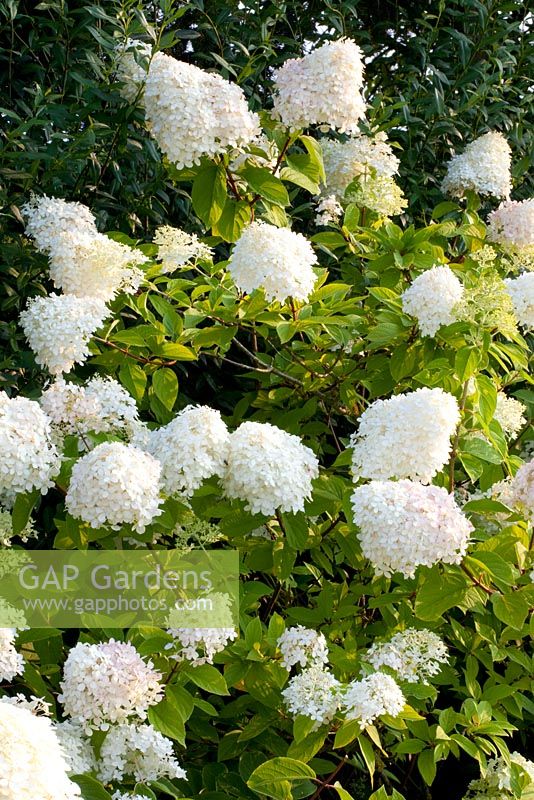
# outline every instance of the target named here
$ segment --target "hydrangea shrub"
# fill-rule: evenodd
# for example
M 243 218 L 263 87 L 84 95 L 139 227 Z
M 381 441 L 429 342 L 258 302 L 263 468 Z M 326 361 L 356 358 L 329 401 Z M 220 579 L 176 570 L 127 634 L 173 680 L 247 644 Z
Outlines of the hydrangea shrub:
M 16 212 L 28 255 L 43 267 L 39 292 L 30 293 L 18 321 L 35 381 L 0 394 L 0 515 L 2 544 L 10 550 L 0 569 L 10 570 L 25 547 L 68 549 L 235 548 L 241 556 L 240 630 L 229 627 L 70 631 L 5 628 L 0 637 L 0 800 L 241 798 L 374 800 L 528 798 L 534 791 L 528 736 L 533 717 L 532 611 L 534 600 L 531 332 L 534 322 L 534 201 L 514 198 L 514 152 L 503 131 L 486 130 L 440 168 L 444 198 L 426 206 L 426 221 L 415 220 L 398 174 L 403 162 L 396 123 L 378 125 L 360 43 L 344 35 L 276 64 L 269 83 L 251 98 L 231 65 L 221 59 L 219 74 L 194 62 L 194 48 L 178 56 L 171 36 L 181 14 L 167 2 L 153 25 L 113 32 L 102 81 L 124 116 L 116 135 L 133 128 L 158 161 L 162 209 L 171 190 L 182 202 L 147 231 L 135 221 L 128 233 L 107 228 L 92 201 L 44 194 L 36 181 Z M 454 773 L 454 791 L 441 793 Z

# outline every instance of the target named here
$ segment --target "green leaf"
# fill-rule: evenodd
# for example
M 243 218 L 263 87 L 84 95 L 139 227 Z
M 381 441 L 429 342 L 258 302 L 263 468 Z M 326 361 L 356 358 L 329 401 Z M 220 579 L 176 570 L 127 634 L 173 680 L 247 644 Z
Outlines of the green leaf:
M 121 344 L 142 347 L 146 347 L 147 343 L 145 335 L 146 329 L 150 326 L 143 326 L 140 325 L 115 332 L 110 337 L 110 341 Z
M 251 209 L 249 204 L 244 201 L 237 201 L 227 198 L 221 215 L 213 226 L 213 234 L 219 236 L 228 242 L 236 242 L 239 238 L 244 227 L 251 220 Z
M 279 800 L 288 800 L 292 797 L 291 788 L 292 783 L 315 778 L 316 774 L 309 766 L 297 760 L 285 757 L 276 757 L 262 764 L 254 770 L 247 782 L 247 786 L 253 791 Z
M 341 800 L 354 800 L 354 798 L 342 787 L 340 783 L 336 781 L 333 785 L 333 787 L 336 791 L 340 799 Z
M 480 571 L 487 573 L 491 577 L 510 585 L 514 584 L 516 577 L 514 570 L 511 564 L 495 552 L 478 549 L 464 559 L 464 563 L 469 570 L 475 574 Z
M 451 201 L 443 201 L 437 205 L 434 209 L 432 213 L 432 218 L 437 220 L 449 213 L 455 211 L 459 208 L 457 204 Z
M 141 797 L 145 797 L 149 800 L 157 800 L 156 796 L 152 790 L 148 788 L 145 784 L 139 783 L 134 786 L 134 792 L 137 796 L 138 793 Z
M 72 776 L 72 780 L 77 783 L 81 790 L 82 796 L 84 800 L 111 800 L 111 796 L 100 782 L 90 776 L 84 775 Z
M 426 784 L 430 786 L 434 781 L 436 774 L 436 765 L 434 755 L 434 750 L 428 749 L 421 752 L 418 757 L 417 762 L 418 769 Z
M 178 790 L 172 783 L 169 779 L 161 778 L 156 781 L 152 781 L 151 784 L 153 788 L 166 794 L 173 798 L 179 798 L 183 797 L 183 793 Z
M 228 688 L 224 677 L 215 666 L 209 664 L 206 664 L 195 667 L 188 668 L 185 672 L 191 681 L 200 688 L 213 694 L 222 695 L 229 695 Z
M 372 781 L 375 770 L 375 753 L 371 742 L 363 735 L 358 737 L 358 743 L 370 776 L 371 780 Z
M 356 739 L 357 739 L 361 731 L 361 726 L 357 720 L 344 721 L 336 733 L 334 743 L 334 748 L 338 748 L 346 746 Z
M 460 381 L 464 382 L 475 374 L 479 363 L 479 354 L 478 350 L 466 346 L 457 351 L 455 359 L 455 371 Z
M 299 512 L 295 514 L 286 513 L 282 515 L 286 538 L 290 546 L 296 550 L 300 550 L 305 549 L 308 539 L 309 532 L 307 519 L 305 513 Z
M 323 746 L 328 732 L 324 729 L 311 732 L 304 738 L 299 741 L 293 741 L 287 751 L 287 756 L 308 763 Z
M 198 216 L 208 228 L 217 222 L 221 216 L 225 205 L 227 196 L 226 187 L 226 175 L 223 165 L 210 164 L 199 172 L 193 182 L 191 196 L 193 208 Z
M 314 195 L 319 194 L 320 190 L 321 171 L 319 166 L 315 160 L 306 154 L 297 154 L 286 158 L 286 166 L 281 170 L 280 175 L 281 180 L 289 181 L 305 189 Z
M 119 371 L 119 377 L 120 381 L 138 403 L 144 396 L 147 380 L 146 374 L 139 365 L 128 360 L 126 361 Z
M 318 168 L 320 181 L 324 183 L 326 180 L 323 161 L 323 155 L 320 143 L 317 139 L 307 135 L 302 135 L 298 137 L 306 149 L 308 154 L 316 164 Z
M 521 630 L 529 611 L 529 605 L 525 597 L 516 591 L 504 594 L 495 594 L 492 598 L 493 610 L 498 619 L 516 630 Z
M 433 567 L 425 576 L 421 585 L 417 592 L 415 608 L 418 619 L 431 621 L 439 618 L 443 612 L 458 604 L 463 600 L 468 587 L 466 578 L 460 573 L 447 572 L 441 575 L 437 567 Z
M 152 384 L 155 394 L 162 403 L 169 411 L 173 408 L 178 392 L 178 380 L 176 374 L 170 368 L 160 368 L 152 375 Z
M 35 491 L 24 494 L 17 494 L 12 513 L 12 526 L 13 534 L 17 535 L 23 531 L 29 520 L 34 507 L 41 494 L 37 489 Z
M 460 452 L 462 453 L 467 453 L 489 463 L 499 464 L 503 461 L 502 457 L 490 442 L 477 436 L 473 436 L 462 440 Z
M 181 344 L 172 342 L 166 342 L 157 348 L 155 355 L 171 359 L 186 361 L 187 360 L 196 360 L 197 357 L 191 349 Z
M 167 686 L 165 699 L 161 701 L 157 705 L 150 708 L 148 714 L 149 722 L 159 731 L 163 734 L 180 742 L 181 745 L 185 744 L 185 722 L 191 714 L 194 708 L 193 699 L 187 690 L 180 686 L 173 685 Z
M 284 207 L 289 204 L 289 197 L 286 189 L 281 180 L 273 175 L 266 168 L 248 166 L 244 169 L 241 174 L 247 182 L 252 190 L 258 194 L 264 199 L 276 205 Z

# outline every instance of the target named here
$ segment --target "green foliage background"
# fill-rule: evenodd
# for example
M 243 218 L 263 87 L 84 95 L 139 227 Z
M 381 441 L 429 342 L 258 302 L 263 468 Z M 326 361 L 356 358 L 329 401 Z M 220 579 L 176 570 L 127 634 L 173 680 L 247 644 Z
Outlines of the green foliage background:
M 190 783 L 151 787 L 156 797 L 251 798 L 268 795 L 285 800 L 292 773 L 294 797 L 316 796 L 318 786 L 341 765 L 337 778 L 355 799 L 370 797 L 372 775 L 378 800 L 399 791 L 411 798 L 459 798 L 485 758 L 508 746 L 527 754 L 527 734 L 533 718 L 530 612 L 534 598 L 528 574 L 532 529 L 516 515 L 501 523 L 490 500 L 471 505 L 476 540 L 463 567 L 421 569 L 414 580 L 375 578 L 358 547 L 349 509 L 351 485 L 345 444 L 362 410 L 375 398 L 425 385 L 440 386 L 461 398 L 467 379 L 475 378 L 478 393 L 465 404 L 463 424 L 449 471 L 438 478 L 441 485 L 486 488 L 518 468 L 522 448 L 532 429 L 509 446 L 493 416 L 497 389 L 504 387 L 532 407 L 529 340 L 480 317 L 448 327 L 438 340 L 423 340 L 400 306 L 399 295 L 411 279 L 436 261 L 449 261 L 475 284 L 483 275 L 472 254 L 483 241 L 486 206 L 471 196 L 466 204 L 444 203 L 438 187 L 451 154 L 490 128 L 505 132 L 513 151 L 514 199 L 533 196 L 533 26 L 527 3 L 484 0 L 441 2 L 191 2 L 20 2 L 0 2 L 0 30 L 2 263 L 0 388 L 37 398 L 47 377 L 37 368 L 16 320 L 29 297 L 51 290 L 45 263 L 24 234 L 20 207 L 32 191 L 87 203 L 101 226 L 126 241 L 148 241 L 162 222 L 209 236 L 218 256 L 213 267 L 172 280 L 156 279 L 134 298 L 120 298 L 112 304 L 119 325 L 92 348 L 93 358 L 76 374 L 83 379 L 98 370 L 117 376 L 135 397 L 146 419 L 164 424 L 191 400 L 219 407 L 232 428 L 248 418 L 271 422 L 311 442 L 325 468 L 306 514 L 269 521 L 252 517 L 238 505 L 222 502 L 213 481 L 193 499 L 194 514 L 216 523 L 243 555 L 242 638 L 226 652 L 216 670 L 178 672 L 152 722 L 177 741 Z M 255 109 L 269 108 L 271 70 L 306 45 L 350 35 L 367 56 L 369 125 L 387 130 L 401 157 L 400 183 L 410 202 L 403 224 L 364 228 L 357 210 L 345 218 L 345 232 L 316 232 L 310 191 L 288 182 L 289 204 L 260 197 L 257 214 L 285 221 L 314 239 L 326 280 L 296 318 L 288 307 L 269 306 L 260 296 L 238 297 L 225 270 L 231 237 L 208 225 L 200 206 L 191 200 L 193 182 L 207 180 L 197 169 L 181 173 L 164 161 L 145 128 L 142 108 L 125 103 L 114 84 L 110 54 L 116 41 L 126 35 L 140 37 L 171 54 L 239 82 Z M 435 687 L 416 687 L 405 716 L 362 735 L 344 725 L 333 737 L 311 731 L 280 713 L 280 690 L 287 675 L 275 660 L 275 641 L 287 621 L 321 629 L 329 639 L 333 666 L 344 678 L 357 675 L 357 652 L 398 626 L 409 626 L 415 617 L 445 637 L 454 657 Z M 31 630 L 23 635 L 35 654 L 21 686 L 54 701 L 64 654 L 61 634 L 33 642 Z M 90 531 L 66 518 L 59 491 L 36 508 L 43 546 L 94 547 Z M 135 635 L 134 643 L 168 673 L 161 640 Z M 250 539 L 249 532 L 268 521 L 273 539 Z M 487 448 L 473 443 L 473 431 L 487 436 Z M 85 797 L 107 798 L 89 782 Z M 303 156 L 307 141 L 295 139 L 290 145 Z M 16 509 L 23 518 L 28 506 L 23 499 Z M 264 761 L 272 772 L 262 776 Z

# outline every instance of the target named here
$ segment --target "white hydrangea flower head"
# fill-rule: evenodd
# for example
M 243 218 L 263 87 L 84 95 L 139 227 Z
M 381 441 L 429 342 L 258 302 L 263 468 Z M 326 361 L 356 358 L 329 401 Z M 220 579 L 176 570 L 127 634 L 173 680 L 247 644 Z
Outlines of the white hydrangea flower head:
M 99 407 L 99 426 L 95 431 L 109 432 L 127 429 L 136 424 L 138 420 L 138 410 L 134 399 L 118 381 L 108 376 L 95 376 L 89 380 L 85 388 L 85 396 L 92 402 L 96 402 Z
M 12 516 L 10 512 L 0 507 L 0 547 L 4 548 L 8 548 L 12 546 L 12 540 L 14 535 L 13 528 L 13 523 Z M 38 533 L 35 529 L 32 520 L 29 520 L 23 530 L 16 535 L 24 542 L 27 542 L 30 538 L 34 538 L 38 537 Z M 3 559 L 5 559 L 6 554 L 2 553 Z M 0 577 L 2 572 L 0 569 Z
M 238 634 L 237 630 L 231 627 L 203 628 L 184 627 L 182 628 L 169 628 L 168 632 L 174 639 L 179 650 L 172 657 L 178 661 L 187 661 L 193 666 L 200 666 L 204 664 L 212 664 L 214 656 L 218 653 L 223 651 L 229 643 L 237 638 Z
M 112 639 L 107 642 L 94 644 L 79 643 L 70 651 L 64 666 L 63 679 L 60 684 L 61 692 L 57 699 L 64 705 L 64 712 L 89 735 L 93 729 L 108 730 L 110 723 L 121 723 L 133 716 L 145 720 L 148 707 L 158 703 L 162 697 L 161 674 L 155 670 L 151 661 L 145 662 L 131 644 L 119 642 Z
M 2 545 L 2 547 L 6 547 L 0 560 L 0 579 L 5 575 L 9 575 L 31 561 L 30 551 L 12 547 L 10 542 L 8 545 Z M 6 609 L 13 608 L 4 598 L 0 598 L 0 606 L 3 614 Z M 21 625 L 9 624 L 13 628 L 24 628 L 27 622 L 23 622 Z
M 68 767 L 69 774 L 76 775 L 92 772 L 96 770 L 96 761 L 91 742 L 80 724 L 68 720 L 54 725 L 54 729 Z
M 497 257 L 497 252 L 491 245 L 484 245 L 470 254 L 470 258 L 475 261 L 478 265 L 484 269 L 495 266 L 493 265 Z
M 119 442 L 107 442 L 97 446 L 74 464 L 69 487 L 65 500 L 66 509 L 74 517 L 82 520 L 95 529 L 107 525 L 117 530 L 123 525 L 130 525 L 139 533 L 143 533 L 146 527 L 161 513 L 161 465 L 155 458 L 132 445 Z
M 134 420 L 128 424 L 128 434 L 129 442 L 139 448 L 139 449 L 147 451 L 152 433 L 151 429 L 148 427 L 147 423 L 141 420 Z
M 534 272 L 527 272 L 513 279 L 505 279 L 505 283 L 507 291 L 511 298 L 516 316 L 520 325 L 526 330 L 530 330 L 534 329 Z
M 139 250 L 116 241 L 101 233 L 74 229 L 59 233 L 50 249 L 49 272 L 56 288 L 62 289 L 64 293 L 81 298 L 98 298 L 106 302 L 111 300 L 120 292 L 131 294 L 135 293 L 144 279 L 144 272 L 138 267 L 149 259 Z
M 39 400 L 41 407 L 50 420 L 54 430 L 62 434 L 75 434 L 82 435 L 90 431 L 99 431 L 100 417 L 100 406 L 96 398 L 87 396 L 86 388 L 78 384 L 68 383 L 61 376 L 44 391 Z
M 406 703 L 405 698 L 400 688 L 392 677 L 381 672 L 376 672 L 364 678 L 351 682 L 345 690 L 342 700 L 342 707 L 347 720 L 358 720 L 362 729 L 371 724 L 379 717 L 385 714 L 395 717 L 402 711 Z
M 80 232 L 97 233 L 95 217 L 86 205 L 45 196 L 39 197 L 34 195 L 21 209 L 26 218 L 26 233 L 34 239 L 35 245 L 40 252 L 47 253 L 55 246 L 61 234 L 75 230 Z
M 120 83 L 119 94 L 132 104 L 141 93 L 146 81 L 148 67 L 152 54 L 152 46 L 148 43 L 128 37 L 125 41 L 118 44 L 115 49 L 115 59 L 116 79 Z
M 344 197 L 347 201 L 374 211 L 381 217 L 388 218 L 401 214 L 408 204 L 403 192 L 392 177 L 381 175 L 361 177 L 358 182 L 357 187 L 354 183 L 349 193 Z
M 168 225 L 157 228 L 153 241 L 158 247 L 158 259 L 161 263 L 161 274 L 173 273 L 178 267 L 191 262 L 195 262 L 199 259 L 212 261 L 213 255 L 213 249 L 201 241 L 196 234 L 187 232 Z
M 356 488 L 351 499 L 355 524 L 360 528 L 358 535 L 364 556 L 371 561 L 377 574 L 389 576 L 398 571 L 406 577 L 413 577 L 418 566 L 422 565 L 429 566 L 441 562 L 449 564 L 460 563 L 467 550 L 469 537 L 473 527 L 457 505 L 453 497 L 444 488 L 405 480 L 397 481 L 374 481 Z
M 326 180 L 325 194 L 334 195 L 336 199 L 340 200 L 344 198 L 347 187 L 356 178 L 370 176 L 374 171 L 377 175 L 391 178 L 398 170 L 400 161 L 394 154 L 385 134 L 381 132 L 373 136 L 354 136 L 343 142 L 335 140 L 321 139 L 320 143 L 322 151 Z
M 366 105 L 362 95 L 364 83 L 364 66 L 360 49 L 352 39 L 342 38 L 334 42 L 328 42 L 301 58 L 287 60 L 273 75 L 275 90 L 273 101 L 273 116 L 293 131 L 315 125 L 338 130 L 342 133 L 358 133 L 359 123 L 365 116 Z
M 501 133 L 490 131 L 471 142 L 467 145 L 463 153 L 453 156 L 447 167 L 447 172 L 441 187 L 443 193 L 455 197 L 462 197 L 466 191 L 471 190 L 483 195 L 487 195 L 503 198 L 509 197 L 511 190 L 511 151 L 507 141 Z
M 0 614 L 3 623 L 11 628 L 26 628 L 28 625 L 24 612 L 8 603 L 3 597 L 0 597 Z M 10 566 L 11 560 L 10 556 L 18 556 L 19 553 L 24 553 L 24 550 L 12 550 L 3 554 L 1 571 L 4 576 L 6 573 L 6 568 Z
M 14 641 L 18 632 L 12 628 L 0 628 L 0 681 L 12 681 L 15 676 L 24 674 L 24 659 L 17 651 L 14 645 Z
M 60 458 L 52 442 L 50 421 L 42 410 L 37 402 L 21 397 L 9 398 L 5 392 L 0 391 L 0 451 L 2 455 L 0 462 L 0 494 L 5 502 L 12 501 L 16 494 L 29 492 L 36 489 L 45 494 L 53 484 L 53 478 L 60 470 Z
M 230 436 L 226 469 L 222 479 L 223 490 L 227 497 L 245 500 L 246 508 L 254 514 L 274 515 L 277 509 L 286 512 L 296 513 L 304 510 L 304 501 L 311 496 L 312 482 L 319 474 L 318 460 L 311 449 L 303 445 L 299 437 L 288 433 L 270 424 L 249 421 L 241 424 Z
M 297 664 L 303 668 L 314 666 L 322 667 L 328 663 L 328 648 L 326 640 L 323 634 L 301 625 L 297 625 L 286 629 L 277 641 L 277 646 L 281 653 L 282 657 L 281 663 L 288 672 Z
M 350 445 L 353 449 L 352 470 L 355 478 L 379 479 L 408 478 L 429 484 L 447 462 L 451 451 L 451 440 L 460 420 L 458 404 L 455 397 L 439 388 L 425 388 L 375 401 L 360 416 L 358 431 L 351 435 Z
M 508 491 L 504 494 L 508 499 L 508 503 L 505 498 L 503 502 L 517 508 L 529 518 L 534 517 L 534 459 L 521 466 L 507 486 Z
M 152 59 L 145 88 L 144 101 L 148 125 L 161 150 L 178 168 L 189 167 L 200 162 L 202 156 L 211 157 L 223 153 L 230 147 L 239 147 L 253 141 L 260 133 L 258 116 L 249 111 L 245 95 L 240 87 L 225 80 L 217 74 L 208 72 L 159 52 Z
M 67 434 L 81 436 L 83 449 L 90 449 L 90 445 L 84 437 L 91 432 L 98 433 L 105 432 L 124 433 L 129 437 L 139 424 L 137 407 L 134 400 L 122 386 L 113 378 L 96 376 L 89 381 L 86 386 L 65 382 L 62 375 L 44 391 L 39 401 L 41 406 L 51 421 L 53 432 L 58 443 L 62 445 L 62 437 Z
M 364 656 L 364 660 L 369 663 L 377 670 L 384 666 L 388 667 L 396 672 L 399 679 L 413 683 L 428 683 L 429 678 L 439 673 L 442 664 L 447 663 L 448 659 L 447 647 L 437 634 L 429 630 L 420 630 L 409 628 L 404 631 L 396 633 L 388 642 L 374 643 Z
M 507 200 L 501 203 L 498 208 L 491 212 L 488 217 L 488 239 L 501 245 L 505 250 L 520 253 L 524 252 L 534 254 L 534 198 L 520 201 Z
M 183 494 L 190 497 L 200 487 L 204 480 L 214 475 L 221 476 L 224 470 L 229 438 L 228 430 L 218 411 L 206 406 L 196 406 L 190 405 L 181 411 L 169 424 L 151 432 L 145 449 L 161 463 L 163 488 L 167 494 Z
M 285 704 L 291 714 L 295 716 L 302 715 L 314 720 L 314 731 L 324 725 L 330 723 L 340 707 L 342 696 L 340 683 L 331 673 L 320 666 L 315 664 L 292 677 L 287 686 L 282 692 Z
M 442 326 L 452 324 L 456 319 L 454 311 L 456 306 L 462 298 L 464 289 L 460 281 L 448 266 L 436 266 L 419 275 L 401 296 L 403 311 L 416 318 L 422 335 L 433 337 Z
M 68 768 L 51 722 L 47 717 L 34 716 L 27 708 L 12 703 L 0 703 L 0 800 L 61 800 L 75 800 L 81 796 L 80 788 L 70 780 L 67 774 Z
M 318 226 L 327 226 L 338 223 L 343 214 L 343 208 L 337 200 L 335 195 L 331 194 L 320 200 L 316 207 L 317 213 L 315 219 L 315 224 Z
M 267 300 L 283 302 L 289 297 L 305 302 L 312 292 L 317 278 L 312 268 L 317 262 L 317 258 L 309 241 L 302 234 L 293 232 L 288 228 L 279 228 L 264 222 L 256 221 L 247 226 L 236 243 L 228 264 L 228 268 L 236 286 L 242 291 L 250 293 L 259 288 L 263 288 Z
M 126 723 L 110 728 L 101 747 L 98 773 L 100 780 L 106 783 L 114 780 L 121 781 L 127 776 L 131 777 L 140 782 L 152 782 L 164 777 L 186 779 L 186 774 L 175 758 L 172 741 L 148 724 L 135 725 Z
M 488 761 L 485 773 L 480 778 L 470 782 L 464 800 L 512 800 L 516 795 L 511 786 L 511 767 L 502 756 Z M 521 797 L 529 795 L 529 790 L 534 790 L 534 763 L 528 760 L 518 752 L 511 752 L 510 757 L 511 764 L 518 764 L 526 774 L 528 786 L 524 788 Z
M 70 371 L 75 363 L 82 364 L 89 355 L 88 343 L 93 334 L 99 329 L 110 312 L 104 301 L 99 298 L 89 297 L 80 298 L 72 295 L 58 295 L 53 293 L 45 297 L 39 296 L 30 300 L 25 311 L 20 314 L 20 322 L 38 364 L 48 368 L 49 372 L 54 375 Z
M 17 693 L 16 695 L 8 697 L 7 695 L 0 698 L 0 703 L 5 703 L 26 709 L 36 716 L 42 715 L 49 717 L 50 713 L 51 704 L 44 700 L 33 695 L 28 698 L 21 693 Z
M 496 408 L 494 414 L 494 418 L 501 426 L 505 435 L 513 438 L 519 433 L 527 421 L 525 416 L 526 406 L 520 401 L 512 397 L 508 397 L 504 392 L 498 392 Z
M 118 789 L 112 796 L 112 800 L 147 800 L 147 796 L 136 793 L 123 792 Z

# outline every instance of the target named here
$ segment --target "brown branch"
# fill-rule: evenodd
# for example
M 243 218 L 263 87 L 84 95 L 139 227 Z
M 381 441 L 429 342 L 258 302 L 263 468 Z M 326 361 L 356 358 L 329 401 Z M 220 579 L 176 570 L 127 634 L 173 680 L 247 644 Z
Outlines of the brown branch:
M 476 586 L 480 588 L 490 595 L 494 594 L 496 591 L 486 586 L 473 575 L 472 575 L 462 562 L 460 566 L 462 570 Z
M 341 520 L 343 515 L 339 514 L 338 515 L 325 530 L 321 532 L 321 536 L 325 536 L 331 532 L 337 525 Z
M 332 780 L 336 777 L 343 767 L 347 762 L 347 756 L 346 755 L 338 764 L 334 770 L 329 774 L 325 780 L 320 782 L 320 784 L 312 796 L 311 794 L 310 800 L 315 800 L 319 797 L 323 790 L 325 788 L 330 786 Z
M 176 661 L 165 680 L 164 681 L 164 685 L 168 685 L 172 678 L 174 676 L 178 669 L 179 665 L 180 662 Z
M 229 168 L 225 164 L 224 168 L 226 173 L 227 181 L 234 195 L 235 199 L 239 201 L 242 200 L 242 196 L 240 193 L 234 178 Z
M 176 365 L 177 361 L 176 360 L 168 361 L 163 360 L 157 357 L 145 357 L 132 353 L 128 350 L 119 346 L 114 343 L 100 337 L 94 336 L 93 338 L 97 341 L 110 347 L 122 353 L 128 357 L 145 364 L 153 364 L 157 366 L 166 366 L 168 367 Z
M 233 339 L 233 343 L 240 349 L 255 363 L 261 366 L 263 371 L 268 371 L 273 373 L 300 386 L 303 386 L 303 382 L 296 378 L 271 365 L 265 364 L 256 354 L 251 351 L 237 339 Z
M 283 159 L 285 156 L 291 140 L 291 136 L 288 136 L 280 152 L 275 165 L 272 171 L 272 174 L 275 175 L 279 168 Z
M 278 508 L 275 512 L 275 515 L 282 532 L 285 536 L 286 533 L 285 528 L 280 510 Z

